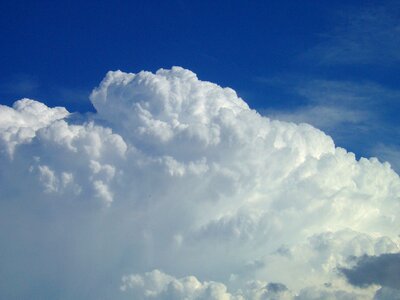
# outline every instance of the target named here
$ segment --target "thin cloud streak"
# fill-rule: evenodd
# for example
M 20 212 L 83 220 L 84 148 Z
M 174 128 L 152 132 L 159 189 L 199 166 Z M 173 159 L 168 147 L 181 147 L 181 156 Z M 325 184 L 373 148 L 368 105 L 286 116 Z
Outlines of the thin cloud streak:
M 388 65 L 392 63 L 398 63 L 400 60 L 400 27 L 399 16 L 400 10 L 397 2 L 393 2 L 380 6 L 367 5 L 361 8 L 356 7 L 348 9 L 337 14 L 337 21 L 338 25 L 330 32 L 321 35 L 321 42 L 303 55 L 303 58 L 310 59 L 317 59 L 319 63 L 325 65 L 348 64 L 359 64 Z
M 334 137 L 336 141 L 350 148 L 355 146 L 368 155 L 375 155 L 382 160 L 388 159 L 396 167 L 397 163 L 392 160 L 396 157 L 380 153 L 377 145 L 393 145 L 399 137 L 400 122 L 392 117 L 393 113 L 400 110 L 400 91 L 388 88 L 372 82 L 360 82 L 310 79 L 302 80 L 292 78 L 291 86 L 286 86 L 288 93 L 288 97 L 296 97 L 302 99 L 301 103 L 289 107 L 264 109 L 263 113 L 272 118 L 298 123 L 308 123 L 323 130 Z M 282 84 L 279 88 L 285 88 L 284 80 L 280 81 L 264 81 L 268 84 Z

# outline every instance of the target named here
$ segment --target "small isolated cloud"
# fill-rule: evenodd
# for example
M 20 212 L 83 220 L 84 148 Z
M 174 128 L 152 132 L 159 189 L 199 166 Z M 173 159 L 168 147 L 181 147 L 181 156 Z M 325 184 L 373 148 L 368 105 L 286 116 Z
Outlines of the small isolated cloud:
M 375 294 L 377 287 L 360 290 L 348 283 L 337 273 L 337 265 L 350 269 L 349 256 L 374 256 L 398 252 L 400 178 L 389 166 L 374 159 L 356 159 L 354 154 L 336 146 L 329 136 L 308 124 L 297 124 L 271 120 L 253 110 L 231 89 L 198 79 L 195 73 L 176 66 L 170 70 L 161 69 L 154 74 L 142 71 L 136 74 L 110 71 L 90 96 L 97 113 L 79 116 L 59 107 L 51 108 L 37 101 L 25 99 L 16 102 L 13 107 L 0 106 L 0 240 L 2 247 L 0 258 L 0 298 L 95 299 L 138 299 L 142 298 L 173 299 L 305 299 L 336 298 L 369 299 Z

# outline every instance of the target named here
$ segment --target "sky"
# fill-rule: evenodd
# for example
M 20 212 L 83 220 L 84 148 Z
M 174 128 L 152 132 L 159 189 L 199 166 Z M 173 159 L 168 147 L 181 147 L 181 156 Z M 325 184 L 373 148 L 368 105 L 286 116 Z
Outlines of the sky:
M 33 299 L 326 299 L 400 299 L 399 253 L 400 181 L 400 122 L 397 116 L 400 108 L 400 5 L 395 1 L 174 1 L 62 1 L 1 1 L 0 6 L 0 242 L 3 254 L 0 258 L 0 298 Z
M 296 1 L 255 1 L 246 5 L 241 1 L 203 1 L 199 2 L 171 1 L 163 3 L 156 1 L 121 1 L 112 4 L 105 1 L 62 1 L 3 1 L 0 16 L 0 31 L 2 38 L 0 62 L 2 69 L 0 98 L 3 104 L 12 104 L 15 100 L 28 96 L 53 105 L 62 105 L 73 111 L 85 111 L 93 109 L 88 98 L 91 90 L 108 70 L 123 70 L 133 72 L 180 66 L 190 69 L 206 80 L 234 88 L 252 107 L 267 115 L 296 122 L 307 122 L 321 128 L 334 137 L 337 144 L 354 152 L 359 156 L 377 156 L 382 160 L 388 160 L 398 170 L 399 126 L 397 115 L 399 99 L 398 83 L 400 79 L 399 68 L 399 5 L 394 1 L 314 1 L 303 3 Z

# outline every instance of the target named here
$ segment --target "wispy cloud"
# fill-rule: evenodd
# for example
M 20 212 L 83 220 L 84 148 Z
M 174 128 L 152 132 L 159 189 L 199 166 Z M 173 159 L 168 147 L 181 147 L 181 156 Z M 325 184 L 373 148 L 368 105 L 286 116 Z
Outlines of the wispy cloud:
M 337 21 L 337 26 L 330 31 L 322 34 L 320 43 L 308 51 L 305 56 L 313 59 L 317 58 L 322 64 L 386 64 L 400 61 L 400 20 L 399 16 L 400 8 L 398 4 L 391 3 L 380 6 L 369 6 L 359 7 L 342 11 L 336 15 Z
M 284 120 L 289 122 L 300 123 L 308 123 L 318 128 L 325 129 L 329 129 L 333 130 L 339 126 L 346 124 L 359 125 L 369 118 L 369 112 L 347 110 L 342 107 L 324 106 L 325 105 L 314 106 L 310 105 L 308 106 L 299 108 L 293 111 L 288 111 L 270 110 L 267 114 L 274 119 Z
M 7 81 L 1 83 L 0 86 L 0 93 L 3 94 L 17 94 L 23 96 L 27 94 L 31 94 L 37 92 L 40 86 L 39 82 L 35 77 L 25 74 L 19 74 L 12 77 Z
M 384 161 L 389 161 L 393 169 L 400 173 L 400 145 L 387 144 L 383 144 L 381 143 L 377 145 L 372 149 L 372 154 L 379 157 Z
M 35 98 L 39 98 L 42 100 L 48 101 L 55 105 L 61 106 L 65 106 L 73 111 L 80 110 L 85 111 L 92 110 L 92 106 L 89 100 L 90 88 L 55 85 L 50 86 L 43 83 L 37 77 L 26 74 L 18 74 L 3 82 L 0 82 L 0 97 L 1 101 L 10 104 L 19 99 L 27 97 Z
M 393 151 L 388 151 L 386 146 L 376 147 L 380 145 L 395 144 L 399 137 L 400 122 L 392 115 L 400 109 L 400 91 L 382 86 L 373 82 L 364 81 L 364 82 L 305 79 L 292 79 L 292 83 L 288 86 L 285 80 L 267 80 L 263 83 L 281 85 L 282 89 L 287 89 L 288 97 L 301 98 L 301 103 L 280 108 L 265 108 L 264 113 L 272 118 L 298 123 L 308 123 L 323 130 L 333 136 L 336 142 L 341 146 L 355 150 L 362 148 L 365 155 L 375 155 L 382 160 L 389 160 L 398 171 L 398 163 L 394 161 L 396 155 L 388 155 Z
M 309 123 L 332 135 L 339 145 L 365 155 L 374 155 L 383 160 L 389 160 L 396 171 L 400 170 L 397 156 L 400 137 L 400 123 L 396 114 L 400 109 L 400 90 L 391 85 L 386 85 L 393 73 L 393 66 L 400 62 L 400 5 L 392 0 L 379 5 L 367 4 L 358 7 L 348 6 L 337 12 L 333 12 L 332 27 L 321 33 L 319 41 L 302 55 L 303 62 L 313 61 L 315 74 L 285 74 L 277 78 L 257 78 L 260 83 L 269 85 L 284 91 L 281 102 L 290 104 L 277 107 L 265 107 L 265 113 L 273 118 L 299 123 Z M 373 69 L 377 67 L 384 69 L 385 76 Z M 363 65 L 363 72 L 357 72 L 356 67 Z M 325 76 L 320 74 L 330 74 Z
M 321 80 L 302 80 L 298 79 L 297 82 L 288 88 L 291 95 L 303 98 L 303 102 L 296 106 L 289 106 L 279 110 L 269 109 L 265 110 L 270 116 L 296 122 L 306 122 L 321 128 L 331 130 L 340 125 L 348 123 L 369 126 L 373 125 L 372 123 L 384 119 L 383 115 L 392 110 L 400 105 L 400 91 L 389 89 L 372 82 L 363 82 L 363 83 L 347 81 Z
M 61 105 L 69 107 L 73 110 L 79 109 L 84 110 L 91 110 L 92 106 L 89 100 L 90 89 L 80 88 L 75 88 L 58 86 L 54 88 L 50 96 L 58 100 Z

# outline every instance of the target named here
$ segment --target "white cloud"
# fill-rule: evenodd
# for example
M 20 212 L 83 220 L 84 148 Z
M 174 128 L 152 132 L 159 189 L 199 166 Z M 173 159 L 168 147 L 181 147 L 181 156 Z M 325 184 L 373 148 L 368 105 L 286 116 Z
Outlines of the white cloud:
M 219 300 L 244 299 L 241 297 L 236 297 L 227 292 L 227 288 L 224 284 L 216 282 L 200 282 L 195 276 L 190 276 L 179 279 L 177 279 L 158 270 L 153 271 L 142 275 L 135 275 L 125 276 L 121 279 L 123 283 L 120 290 L 124 291 L 133 290 L 135 295 L 135 299 L 144 297 L 145 298 L 168 299 L 211 299 Z
M 1 151 L 6 152 L 10 155 L 12 155 L 15 146 L 21 143 L 28 142 L 35 136 L 35 133 L 38 129 L 43 128 L 55 121 L 67 117 L 69 113 L 65 108 L 58 107 L 54 108 L 48 108 L 45 104 L 29 99 L 23 99 L 15 102 L 12 108 L 0 104 L 0 143 L 2 147 Z
M 189 276 L 181 278 L 176 278 L 157 270 L 153 270 L 142 275 L 138 274 L 123 276 L 122 280 L 121 291 L 127 294 L 130 299 L 185 299 L 189 300 L 193 299 L 238 300 L 250 299 L 257 300 L 311 300 L 324 299 L 341 300 L 345 299 L 352 300 L 365 300 L 370 299 L 370 295 L 364 291 L 348 291 L 336 289 L 329 284 L 326 284 L 320 287 L 309 287 L 302 289 L 297 296 L 283 284 L 270 282 L 256 281 L 249 281 L 240 289 L 233 292 L 228 290 L 227 286 L 219 282 L 202 282 L 193 276 Z
M 308 291 L 325 291 L 329 282 L 329 294 L 342 293 L 372 295 L 377 288 L 359 293 L 336 272 L 337 266 L 346 267 L 348 256 L 377 255 L 398 251 L 400 179 L 388 164 L 382 164 L 375 159 L 356 160 L 354 155 L 334 146 L 332 139 L 314 127 L 270 120 L 253 111 L 233 90 L 198 80 L 193 72 L 176 67 L 171 70 L 160 70 L 155 74 L 144 72 L 136 74 L 109 72 L 98 88 L 93 91 L 91 99 L 97 111 L 91 119 L 79 124 L 62 108 L 50 108 L 38 102 L 21 102 L 12 108 L 0 106 L 1 122 L 0 217 L 1 221 L 0 238 L 5 254 L 1 256 L 0 289 L 3 297 L 26 297 L 34 293 L 43 298 L 126 298 L 131 289 L 143 296 L 186 298 L 211 297 L 233 299 L 240 296 L 249 299 L 274 299 L 278 297 L 299 297 Z M 249 282 L 263 282 L 262 292 L 245 292 Z M 119 291 L 120 279 L 125 275 L 122 286 L 126 293 Z M 21 135 L 25 127 L 30 134 Z

